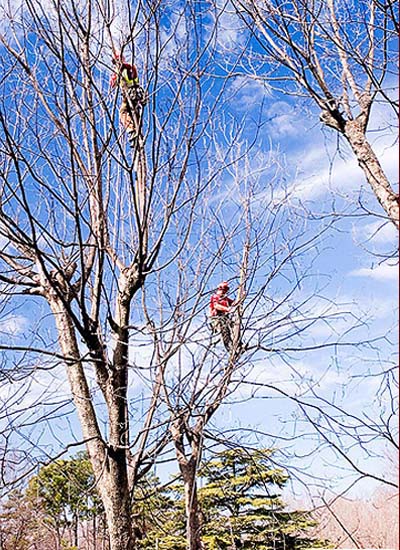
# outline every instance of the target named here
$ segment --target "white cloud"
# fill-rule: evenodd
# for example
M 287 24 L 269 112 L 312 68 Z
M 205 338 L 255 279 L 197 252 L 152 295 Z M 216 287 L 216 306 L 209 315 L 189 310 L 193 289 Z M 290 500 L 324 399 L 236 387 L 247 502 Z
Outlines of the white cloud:
M 187 29 L 184 15 L 184 11 L 180 10 L 170 14 L 160 29 L 160 34 L 163 45 L 163 51 L 164 55 L 161 60 L 165 60 L 167 58 L 175 58 L 178 54 L 182 43 L 187 37 Z
M 220 50 L 224 52 L 237 54 L 237 48 L 243 40 L 243 24 L 237 16 L 234 8 L 231 3 L 227 3 L 223 1 L 217 0 L 217 17 L 214 16 L 210 9 L 210 14 L 213 20 L 211 25 L 216 25 L 216 32 L 217 44 Z
M 388 328 L 390 327 L 389 323 L 392 318 L 394 323 L 397 323 L 397 316 L 396 312 L 397 310 L 395 302 L 395 296 L 389 296 L 383 299 L 382 296 L 373 296 L 368 301 L 368 310 L 373 313 L 373 318 L 379 322 L 383 321 L 384 319 L 385 325 L 381 325 L 382 329 L 387 324 Z M 366 306 L 365 302 L 361 305 Z
M 15 336 L 22 333 L 28 325 L 28 321 L 27 318 L 20 315 L 11 315 L 6 317 L 0 321 L 0 335 Z
M 357 242 L 367 242 L 377 246 L 391 244 L 397 245 L 398 239 L 398 231 L 392 222 L 387 221 L 387 222 L 380 220 L 365 225 L 355 224 L 353 227 L 353 236 Z
M 300 150 L 297 154 L 288 157 L 289 163 L 296 168 L 292 183 L 287 188 L 276 195 L 276 199 L 296 198 L 304 200 L 315 199 L 333 192 L 337 195 L 348 196 L 357 192 L 357 198 L 361 186 L 365 186 L 370 192 L 368 183 L 353 153 L 348 146 L 343 143 L 338 154 L 337 147 L 337 136 L 332 134 L 333 139 L 323 145 L 321 143 L 320 134 L 313 143 L 309 143 L 309 148 Z M 389 130 L 384 133 L 380 133 L 378 137 L 368 136 L 379 161 L 390 182 L 396 182 L 399 166 L 396 141 L 394 136 Z M 277 112 L 278 116 L 275 123 L 272 119 L 272 133 L 277 130 L 278 122 L 283 124 L 282 133 L 286 135 L 297 134 L 299 129 L 296 116 L 285 113 L 284 106 L 285 102 L 280 106 L 278 102 L 268 110 L 274 113 L 274 106 L 277 105 Z M 383 240 L 390 230 L 386 229 L 384 233 L 380 231 L 376 234 Z M 288 104 L 286 109 L 290 112 L 294 110 Z M 284 109 L 280 115 L 280 108 Z M 304 123 L 302 129 L 304 134 Z
M 269 88 L 266 83 L 249 76 L 240 76 L 235 79 L 230 88 L 230 90 L 233 95 L 231 103 L 235 110 L 240 111 L 248 111 L 256 105 L 260 104 L 265 96 L 269 93 Z
M 350 276 L 367 277 L 372 278 L 376 280 L 383 281 L 394 281 L 398 280 L 399 272 L 398 266 L 393 262 L 386 262 L 370 268 L 361 268 L 354 270 L 349 273 Z
M 297 113 L 294 104 L 283 101 L 278 101 L 270 105 L 266 113 L 267 117 L 268 131 L 271 135 L 273 137 L 279 138 L 297 135 L 304 132 L 304 123 L 303 116 L 301 116 Z
M 363 182 L 363 175 L 361 170 L 355 160 L 346 161 L 340 160 L 331 166 L 328 164 L 327 149 L 319 148 L 301 163 L 298 175 L 293 184 L 290 193 L 301 199 L 317 198 L 332 191 L 336 191 L 344 192 L 351 189 L 358 189 Z
M 0 0 L 0 28 L 11 44 L 19 34 L 24 34 L 23 26 L 11 25 L 9 21 L 20 22 L 26 20 L 37 25 L 40 21 L 41 17 L 45 15 L 46 25 L 50 26 L 52 32 L 56 37 L 59 31 L 58 10 L 56 3 L 49 0 L 34 0 L 28 5 L 22 0 Z M 111 0 L 106 8 L 100 3 L 93 3 L 90 9 L 90 23 L 93 36 L 102 35 L 102 39 L 110 45 L 112 41 L 116 49 L 126 42 L 127 24 L 129 17 L 129 6 L 127 2 Z M 89 14 L 87 0 L 64 0 L 63 7 L 68 14 L 76 10 L 83 18 Z M 76 26 L 71 19 L 64 17 L 63 22 L 67 29 L 66 35 L 69 40 L 65 40 L 64 46 L 70 49 L 79 43 Z M 100 42 L 91 40 L 91 49 L 97 56 L 100 46 Z M 109 21 L 109 29 L 112 39 L 104 30 L 105 19 Z M 138 23 L 137 27 L 142 28 Z
M 297 394 L 300 390 L 304 390 L 307 388 L 312 377 L 312 372 L 310 366 L 296 360 L 295 366 L 289 366 L 286 364 L 272 365 L 271 361 L 259 363 L 252 373 L 252 378 L 258 383 L 270 384 L 271 385 L 289 393 Z
M 30 376 L 18 381 L 9 382 L 3 383 L 0 392 L 0 404 L 7 404 L 8 415 L 19 411 L 28 410 L 34 406 L 44 405 L 52 400 L 58 401 L 70 398 L 71 394 L 66 376 L 64 366 L 57 366 L 46 370 L 41 370 L 33 371 Z
M 287 158 L 291 165 L 297 167 L 291 183 L 284 189 L 279 190 L 274 193 L 274 198 L 277 202 L 293 199 L 307 200 L 319 198 L 332 192 L 336 194 L 343 194 L 352 190 L 359 190 L 360 186 L 364 181 L 362 172 L 355 159 L 345 160 L 339 159 L 334 164 L 329 161 L 329 153 L 326 147 L 315 146 L 307 153 L 302 152 L 301 156 L 295 156 Z

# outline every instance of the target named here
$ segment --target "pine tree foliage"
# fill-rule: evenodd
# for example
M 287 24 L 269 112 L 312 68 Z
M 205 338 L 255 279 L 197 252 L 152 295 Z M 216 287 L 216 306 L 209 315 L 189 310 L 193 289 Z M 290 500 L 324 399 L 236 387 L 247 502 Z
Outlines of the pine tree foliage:
M 94 515 L 99 515 L 104 512 L 97 491 L 92 466 L 85 453 L 79 453 L 75 458 L 58 460 L 40 469 L 37 475 L 30 480 L 27 491 L 27 496 L 39 498 L 51 521 L 57 526 L 62 526 L 88 519 Z
M 181 550 L 185 550 L 186 546 L 185 528 L 184 507 L 181 486 L 171 483 L 164 487 L 155 475 L 147 475 L 137 486 L 134 497 L 134 512 L 138 550 L 145 550 Z
M 237 549 L 281 550 L 323 547 L 328 547 L 325 542 L 307 537 L 308 530 L 315 525 L 308 512 L 298 511 L 287 511 L 280 495 L 290 476 L 282 469 L 275 467 L 271 458 L 272 450 L 264 450 L 248 451 L 240 448 L 223 451 L 203 465 L 200 475 L 206 479 L 206 484 L 198 491 L 204 513 L 204 542 L 208 550 Z

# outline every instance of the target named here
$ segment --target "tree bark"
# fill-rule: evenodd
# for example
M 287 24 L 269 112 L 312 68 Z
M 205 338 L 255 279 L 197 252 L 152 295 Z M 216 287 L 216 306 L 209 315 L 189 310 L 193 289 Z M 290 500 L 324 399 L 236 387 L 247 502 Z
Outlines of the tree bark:
M 399 196 L 393 191 L 376 155 L 367 140 L 360 120 L 355 120 L 347 121 L 343 132 L 357 159 L 359 165 L 379 202 L 390 219 L 398 228 L 400 227 L 399 216 Z
M 125 411 L 126 384 L 123 384 L 123 396 L 118 395 L 121 385 L 120 377 L 110 378 L 107 382 L 107 389 L 106 396 L 108 408 L 116 407 L 116 419 L 110 414 L 110 421 L 111 443 L 107 446 L 102 437 L 97 421 L 78 346 L 73 322 L 64 303 L 57 297 L 49 295 L 48 300 L 54 315 L 61 349 L 66 359 L 66 371 L 89 455 L 97 482 L 100 495 L 104 506 L 110 541 L 110 550 L 134 550 L 134 542 L 126 457 L 126 434 Z M 119 427 L 115 426 L 114 420 L 123 422 Z M 114 400 L 110 403 L 108 397 L 114 393 Z M 121 433 L 124 440 L 120 442 Z
M 134 550 L 135 544 L 132 526 L 132 517 L 128 484 L 128 478 L 126 468 L 125 452 L 122 448 L 114 453 L 110 453 L 107 462 L 105 474 L 105 478 L 101 485 L 101 493 L 106 515 L 109 534 L 110 546 L 110 550 Z
M 170 430 L 175 447 L 178 463 L 184 484 L 186 527 L 187 550 L 203 550 L 201 539 L 201 531 L 200 510 L 197 493 L 197 482 L 196 478 L 201 452 L 201 445 L 202 423 L 199 425 L 197 430 L 191 431 L 184 418 L 181 414 L 171 423 Z M 190 433 L 189 437 L 191 450 L 190 457 L 186 457 L 184 441 L 184 433 Z
M 197 469 L 195 464 L 190 460 L 187 465 L 181 468 L 184 484 L 186 520 L 187 546 L 187 550 L 202 550 L 203 548 L 200 535 L 201 533 L 201 528 L 200 513 L 198 501 L 196 475 Z

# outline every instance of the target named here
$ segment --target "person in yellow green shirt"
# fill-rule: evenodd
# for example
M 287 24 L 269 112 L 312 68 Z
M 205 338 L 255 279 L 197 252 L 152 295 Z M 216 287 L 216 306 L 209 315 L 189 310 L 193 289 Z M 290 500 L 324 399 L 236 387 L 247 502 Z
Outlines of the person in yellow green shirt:
M 112 89 L 118 85 L 122 92 L 122 100 L 119 112 L 120 121 L 128 133 L 130 144 L 134 145 L 140 132 L 141 116 L 143 108 L 147 102 L 147 97 L 145 92 L 139 83 L 138 74 L 137 69 L 135 65 L 126 63 L 122 55 L 116 54 L 113 59 L 113 63 L 115 68 L 110 80 L 110 85 Z

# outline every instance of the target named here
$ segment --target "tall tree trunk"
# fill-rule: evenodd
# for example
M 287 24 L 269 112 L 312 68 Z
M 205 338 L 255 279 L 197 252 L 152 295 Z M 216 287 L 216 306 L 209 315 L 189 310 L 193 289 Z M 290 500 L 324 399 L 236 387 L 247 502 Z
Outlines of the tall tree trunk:
M 98 424 L 83 365 L 80 359 L 80 353 L 72 319 L 63 302 L 56 297 L 52 297 L 49 302 L 54 315 L 59 337 L 60 346 L 65 358 L 67 374 L 89 456 L 97 482 L 100 495 L 104 506 L 110 542 L 110 550 L 134 550 L 134 545 L 126 453 L 126 425 L 124 421 L 125 417 L 126 383 L 121 385 L 121 380 L 124 376 L 116 376 L 114 383 L 109 379 L 106 394 L 106 399 L 110 414 L 110 424 L 111 440 L 109 446 L 104 442 Z M 118 429 L 119 421 L 122 425 Z
M 187 550 L 202 550 L 201 531 L 200 510 L 197 493 L 197 487 L 196 476 L 201 454 L 201 437 L 203 424 L 201 421 L 196 429 L 192 430 L 188 427 L 183 416 L 179 414 L 171 423 L 170 430 L 175 447 L 177 459 L 184 484 L 186 527 Z M 191 449 L 190 459 L 185 454 L 184 436 L 185 432 L 191 432 L 189 437 Z
M 104 506 L 109 534 L 110 546 L 110 550 L 134 550 L 135 546 L 132 525 L 132 514 L 126 462 L 126 456 L 124 448 L 111 451 L 110 449 L 105 467 L 104 478 L 101 483 L 100 492 Z
M 398 228 L 400 227 L 399 216 L 399 197 L 393 190 L 385 174 L 375 153 L 366 138 L 362 122 L 357 119 L 346 122 L 344 131 L 344 135 L 348 141 L 357 159 L 359 165 L 365 174 L 366 178 L 379 202 L 390 219 Z
M 200 535 L 201 531 L 200 511 L 198 501 L 197 490 L 196 473 L 197 469 L 195 464 L 193 461 L 189 461 L 187 465 L 181 469 L 184 483 L 185 503 L 186 518 L 187 550 L 201 550 L 203 548 Z

